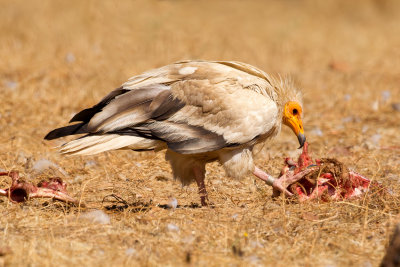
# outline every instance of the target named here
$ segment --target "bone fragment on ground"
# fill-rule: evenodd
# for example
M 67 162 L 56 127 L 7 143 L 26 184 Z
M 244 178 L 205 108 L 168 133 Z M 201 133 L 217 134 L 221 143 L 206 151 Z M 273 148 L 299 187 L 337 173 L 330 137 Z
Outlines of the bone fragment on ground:
M 12 183 L 10 187 L 5 189 L 0 189 L 0 196 L 5 196 L 9 198 L 11 202 L 18 203 L 23 202 L 29 199 L 34 198 L 50 198 L 58 200 L 69 203 L 78 204 L 78 201 L 69 195 L 66 189 L 67 185 L 61 178 L 55 177 L 50 179 L 46 181 L 42 181 L 36 186 L 29 182 L 21 180 L 17 171 L 12 171 L 8 172 L 0 172 L 0 176 L 8 176 L 12 179 Z

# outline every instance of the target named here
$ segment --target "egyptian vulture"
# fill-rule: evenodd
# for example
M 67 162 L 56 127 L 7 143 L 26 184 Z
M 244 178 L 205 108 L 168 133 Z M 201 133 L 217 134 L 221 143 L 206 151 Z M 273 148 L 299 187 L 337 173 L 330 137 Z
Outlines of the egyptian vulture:
M 207 205 L 208 199 L 204 181 L 206 163 L 218 160 L 221 163 L 229 177 L 239 178 L 251 173 L 276 189 L 290 196 L 285 186 L 300 178 L 302 174 L 295 176 L 286 175 L 276 179 L 255 166 L 253 159 L 253 147 L 258 143 L 263 142 L 274 137 L 280 132 L 282 123 L 290 127 L 296 135 L 301 148 L 305 141 L 302 120 L 302 101 L 301 94 L 289 81 L 272 78 L 264 72 L 248 64 L 230 61 L 182 61 L 143 73 L 130 79 L 120 87 L 111 92 L 97 104 L 78 113 L 69 121 L 74 124 L 56 129 L 48 133 L 45 138 L 49 140 L 70 135 L 85 134 L 79 138 L 71 141 L 61 146 L 61 154 L 90 155 L 110 150 L 121 149 L 130 149 L 135 151 L 158 150 L 166 149 L 166 159 L 171 165 L 174 178 L 180 180 L 184 186 L 196 180 L 198 187 L 202 205 Z

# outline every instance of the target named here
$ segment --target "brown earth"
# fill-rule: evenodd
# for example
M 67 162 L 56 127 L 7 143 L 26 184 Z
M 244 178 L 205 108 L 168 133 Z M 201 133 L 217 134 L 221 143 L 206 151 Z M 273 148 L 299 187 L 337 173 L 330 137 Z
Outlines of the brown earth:
M 5 198 L 0 198 L 0 266 L 130 266 L 137 264 L 144 266 L 168 265 L 221 266 L 263 265 L 272 266 L 377 266 L 381 260 L 395 225 L 399 221 L 400 191 L 400 145 L 399 130 L 400 74 L 400 4 L 397 0 L 321 1 L 294 0 L 276 1 L 206 1 L 170 0 L 100 1 L 0 0 L 0 170 L 20 170 L 22 176 L 37 182 L 45 177 L 60 176 L 67 182 L 70 193 L 86 203 L 87 207 L 71 207 L 47 200 L 34 199 L 22 204 L 12 204 Z M 207 186 L 215 208 L 195 208 L 199 201 L 196 186 L 183 187 L 173 179 L 162 153 L 138 153 L 119 151 L 84 157 L 63 157 L 53 148 L 61 142 L 46 142 L 42 139 L 48 131 L 64 124 L 78 111 L 94 104 L 110 91 L 135 74 L 182 59 L 236 60 L 250 63 L 270 73 L 292 76 L 305 95 L 305 128 L 313 158 L 334 157 L 360 173 L 389 187 L 391 194 L 380 197 L 369 195 L 357 200 L 325 203 L 316 202 L 297 204 L 271 199 L 272 189 L 251 176 L 239 181 L 228 178 L 218 164 L 210 164 L 207 169 Z M 297 139 L 286 127 L 279 138 L 259 149 L 258 165 L 277 177 L 285 156 L 297 157 Z M 101 210 L 109 216 L 111 223 L 99 224 L 80 216 L 96 209 Z M 57 165 L 39 174 L 36 162 L 44 158 Z M 126 203 L 101 202 L 105 197 L 112 194 L 120 196 Z M 168 204 L 175 197 L 180 207 L 174 210 L 156 206 Z M 0 189 L 10 184 L 8 177 L 0 177 Z

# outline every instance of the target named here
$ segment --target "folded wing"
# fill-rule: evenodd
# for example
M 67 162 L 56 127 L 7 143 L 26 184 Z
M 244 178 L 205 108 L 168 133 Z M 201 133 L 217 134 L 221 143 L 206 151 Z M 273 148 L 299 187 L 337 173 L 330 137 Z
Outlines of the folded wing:
M 47 135 L 45 139 L 52 139 L 68 135 L 86 133 L 87 135 L 66 144 L 61 150 L 65 153 L 72 153 L 91 154 L 101 152 L 109 149 L 116 149 L 125 147 L 138 150 L 149 149 L 158 149 L 166 146 L 178 153 L 187 154 L 201 153 L 218 150 L 227 147 L 246 144 L 272 129 L 276 121 L 277 113 L 277 107 L 271 92 L 263 93 L 270 84 L 263 72 L 241 63 L 189 61 L 174 64 L 133 77 L 121 87 L 112 92 L 96 105 L 91 108 L 83 110 L 74 116 L 70 121 L 79 123 L 54 130 Z

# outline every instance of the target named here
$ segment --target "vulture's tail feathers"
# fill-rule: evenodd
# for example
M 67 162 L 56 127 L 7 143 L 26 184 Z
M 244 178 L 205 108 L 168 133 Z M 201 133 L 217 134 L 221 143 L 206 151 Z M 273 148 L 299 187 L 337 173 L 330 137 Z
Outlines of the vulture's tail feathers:
M 81 123 L 80 123 L 63 127 L 55 129 L 48 133 L 43 139 L 50 140 L 66 136 L 71 135 L 86 133 L 87 133 L 87 123 L 83 122 Z
M 142 137 L 125 135 L 111 134 L 104 135 L 87 135 L 69 142 L 61 146 L 60 152 L 64 154 L 83 155 L 91 155 L 100 153 L 105 151 L 125 148 L 130 149 L 141 151 L 146 150 L 152 150 L 157 148 L 159 144 L 159 141 L 146 139 Z

